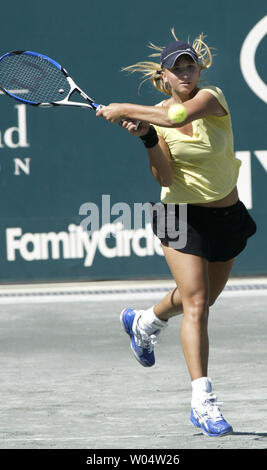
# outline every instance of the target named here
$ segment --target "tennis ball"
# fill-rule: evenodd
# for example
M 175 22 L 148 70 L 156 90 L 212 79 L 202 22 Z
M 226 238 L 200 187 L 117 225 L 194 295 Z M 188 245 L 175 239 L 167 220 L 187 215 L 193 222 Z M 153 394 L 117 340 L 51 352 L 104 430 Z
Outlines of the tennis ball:
M 175 123 L 180 123 L 184 121 L 186 119 L 187 115 L 187 111 L 185 107 L 183 105 L 179 104 L 173 104 L 168 110 L 168 117 Z

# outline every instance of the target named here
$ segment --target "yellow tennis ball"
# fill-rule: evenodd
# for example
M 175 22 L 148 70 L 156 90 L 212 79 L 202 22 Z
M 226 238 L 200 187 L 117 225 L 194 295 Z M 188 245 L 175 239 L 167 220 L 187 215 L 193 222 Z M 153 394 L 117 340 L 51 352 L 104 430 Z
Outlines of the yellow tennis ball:
M 175 123 L 180 123 L 184 121 L 186 119 L 187 115 L 187 111 L 185 107 L 183 105 L 179 104 L 173 104 L 168 110 L 168 117 Z

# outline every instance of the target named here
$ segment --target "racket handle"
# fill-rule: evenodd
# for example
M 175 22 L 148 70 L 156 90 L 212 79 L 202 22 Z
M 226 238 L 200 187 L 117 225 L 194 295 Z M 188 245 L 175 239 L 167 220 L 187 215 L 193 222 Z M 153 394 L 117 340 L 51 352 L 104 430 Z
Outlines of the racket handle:
M 139 125 L 141 121 L 137 120 L 133 120 L 131 121 L 135 123 L 135 130 L 138 130 Z M 128 120 L 127 119 L 124 119 L 120 122 L 124 122 Z
M 139 125 L 141 121 L 137 120 L 133 120 L 131 121 L 135 123 L 135 130 L 138 130 Z M 126 119 L 125 119 L 120 122 L 124 122 L 128 120 Z
M 105 106 L 101 104 L 92 103 L 92 104 L 95 108 L 95 111 L 97 111 Z M 135 120 L 132 122 L 135 122 L 136 126 L 135 125 L 135 130 L 137 130 L 141 121 L 139 120 Z M 123 123 L 126 120 L 122 120 Z
M 135 120 L 136 128 L 137 131 L 139 126 L 139 125 L 141 121 L 139 120 Z

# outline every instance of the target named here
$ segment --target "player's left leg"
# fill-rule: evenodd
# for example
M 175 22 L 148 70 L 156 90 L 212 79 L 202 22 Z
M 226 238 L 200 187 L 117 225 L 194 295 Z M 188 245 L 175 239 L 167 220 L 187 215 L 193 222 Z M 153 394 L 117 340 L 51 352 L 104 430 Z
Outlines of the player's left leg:
M 183 313 L 183 306 L 181 297 L 178 286 L 173 289 L 159 302 L 147 310 L 137 311 L 133 309 L 124 309 L 121 315 L 121 322 L 124 329 L 131 338 L 131 346 L 136 358 L 143 366 L 148 367 L 154 365 L 155 361 L 154 352 L 154 345 L 160 332 L 168 325 L 168 320 L 174 316 Z M 225 286 L 229 277 L 234 261 L 234 259 L 224 262 L 208 262 L 209 294 L 209 306 L 213 305 Z M 137 325 L 141 326 L 141 331 Z
M 220 411 L 221 402 L 218 402 L 216 395 L 213 393 L 211 381 L 208 377 L 202 377 L 192 382 L 191 414 L 190 419 L 193 425 L 201 429 L 203 433 L 211 437 L 222 436 L 231 433 L 233 430 L 229 423 L 225 420 Z M 209 287 L 210 296 L 209 300 L 210 306 L 214 304 L 217 299 L 224 288 L 228 280 L 234 263 L 234 259 L 224 262 L 209 262 L 208 265 Z

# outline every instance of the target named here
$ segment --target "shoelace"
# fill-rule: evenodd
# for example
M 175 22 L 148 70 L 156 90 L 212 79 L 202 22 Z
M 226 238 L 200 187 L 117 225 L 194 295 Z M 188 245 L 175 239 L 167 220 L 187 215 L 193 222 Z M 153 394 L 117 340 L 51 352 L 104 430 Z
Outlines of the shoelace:
M 216 395 L 212 393 L 207 393 L 205 400 L 203 404 L 204 405 L 206 410 L 205 414 L 206 416 L 214 421 L 218 421 L 222 419 L 222 415 L 220 411 L 219 406 L 223 405 L 223 402 L 218 401 Z
M 148 352 L 151 352 L 152 351 L 154 346 L 158 341 L 157 335 L 155 334 L 149 335 L 144 332 L 141 332 L 139 328 L 138 329 L 135 334 L 136 342 L 137 346 L 141 347 L 148 350 Z

